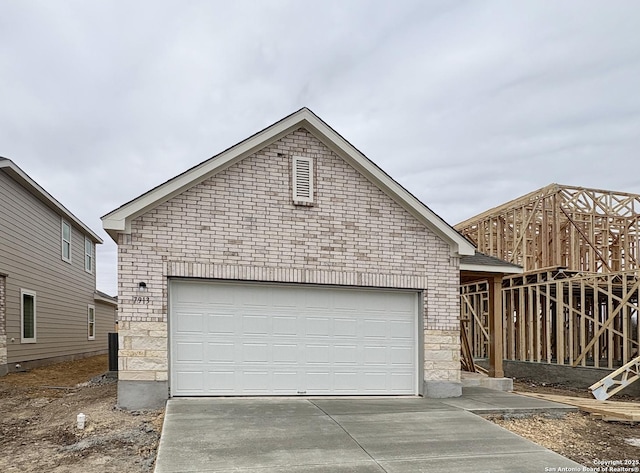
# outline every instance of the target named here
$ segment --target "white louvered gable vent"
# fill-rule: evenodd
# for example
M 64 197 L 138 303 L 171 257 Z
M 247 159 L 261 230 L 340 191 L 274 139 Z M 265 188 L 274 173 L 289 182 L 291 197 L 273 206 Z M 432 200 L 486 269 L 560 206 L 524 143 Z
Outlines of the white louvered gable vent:
M 313 179 L 313 162 L 312 158 L 300 157 L 293 157 L 293 199 L 294 203 L 312 203 L 314 198 Z

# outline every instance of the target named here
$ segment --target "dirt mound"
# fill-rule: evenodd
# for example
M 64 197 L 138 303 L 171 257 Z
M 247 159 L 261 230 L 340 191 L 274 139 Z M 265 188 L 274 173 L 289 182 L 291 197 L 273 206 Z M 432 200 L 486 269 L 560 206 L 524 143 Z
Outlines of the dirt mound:
M 73 472 L 99 473 L 116 472 L 147 472 L 152 470 L 162 425 L 163 411 L 131 412 L 121 410 L 116 407 L 116 380 L 106 375 L 107 361 L 106 355 L 36 369 L 22 373 L 12 373 L 0 379 L 0 412 L 4 413 L 0 421 L 0 444 L 3 453 L 0 457 L 0 471 L 8 473 Z M 82 412 L 86 417 L 85 430 L 79 430 L 76 425 L 76 416 Z
M 602 465 L 599 461 L 629 461 L 630 463 L 620 465 L 632 468 L 640 468 L 640 463 L 635 463 L 640 456 L 640 428 L 637 423 L 633 424 L 597 420 L 588 414 L 581 412 L 568 415 L 558 420 L 539 416 L 519 419 L 495 417 L 489 419 L 507 429 L 542 446 L 554 451 L 587 467 L 598 468 Z M 573 387 L 562 384 L 549 384 L 539 383 L 529 380 L 520 379 L 514 382 L 514 389 L 518 391 L 565 395 L 577 397 L 594 398 L 588 390 Z M 626 401 L 638 401 L 634 397 L 621 394 L 616 396 L 615 400 Z

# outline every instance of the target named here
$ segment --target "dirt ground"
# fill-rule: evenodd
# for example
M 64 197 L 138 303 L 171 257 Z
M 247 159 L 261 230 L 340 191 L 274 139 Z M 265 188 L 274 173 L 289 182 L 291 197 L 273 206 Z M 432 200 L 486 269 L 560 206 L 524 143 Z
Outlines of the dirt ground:
M 123 411 L 115 408 L 116 392 L 116 381 L 100 375 L 106 372 L 108 364 L 106 355 L 39 368 L 23 373 L 12 373 L 0 378 L 0 471 L 4 473 L 79 472 L 87 473 L 128 472 L 152 472 L 164 411 L 132 412 Z M 86 415 L 85 430 L 76 428 L 76 415 L 82 412 Z
M 68 472 L 99 473 L 152 472 L 163 419 L 164 411 L 127 412 L 116 408 L 116 381 L 102 376 L 107 368 L 107 356 L 100 356 L 36 369 L 24 373 L 12 373 L 0 379 L 0 473 Z M 541 417 L 523 418 L 491 418 L 494 423 L 589 467 L 600 466 L 594 461 L 631 461 L 625 466 L 640 468 L 636 462 L 640 457 L 640 425 L 600 421 L 582 413 L 575 413 L 559 419 Z M 590 397 L 589 391 L 558 385 L 544 385 L 525 380 L 514 382 L 515 390 L 522 391 Z M 86 415 L 86 428 L 80 431 L 76 426 L 76 415 L 81 412 Z M 627 396 L 615 396 L 615 400 L 639 401 Z
M 577 412 L 560 419 L 556 419 L 539 416 L 519 419 L 499 418 L 490 418 L 493 422 L 519 435 L 588 467 L 604 469 L 601 461 L 620 461 L 617 467 L 635 468 L 627 471 L 640 471 L 640 424 L 632 423 L 606 422 L 595 419 L 586 413 Z M 526 380 L 515 380 L 514 390 L 524 392 L 532 392 L 591 398 L 590 391 L 583 389 L 578 389 L 562 385 L 545 385 Z M 620 394 L 615 396 L 610 400 L 639 402 L 640 400 Z

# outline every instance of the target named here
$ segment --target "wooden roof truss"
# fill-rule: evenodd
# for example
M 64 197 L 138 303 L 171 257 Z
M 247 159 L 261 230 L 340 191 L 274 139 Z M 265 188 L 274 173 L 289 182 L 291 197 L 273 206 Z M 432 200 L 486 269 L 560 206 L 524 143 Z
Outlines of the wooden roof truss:
M 525 272 L 546 268 L 562 266 L 574 271 L 599 272 L 613 272 L 638 269 L 640 260 L 640 195 L 625 193 L 552 184 L 460 223 L 454 227 L 477 245 L 479 251 L 522 266 Z

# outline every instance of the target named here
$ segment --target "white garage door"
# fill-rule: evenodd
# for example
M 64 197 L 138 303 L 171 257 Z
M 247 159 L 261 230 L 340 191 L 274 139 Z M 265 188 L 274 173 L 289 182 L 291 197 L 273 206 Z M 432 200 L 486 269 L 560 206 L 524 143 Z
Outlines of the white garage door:
M 416 292 L 293 285 L 179 281 L 172 281 L 170 285 L 171 367 L 171 390 L 173 396 L 212 395 L 359 395 L 417 394 L 417 328 L 418 298 Z

